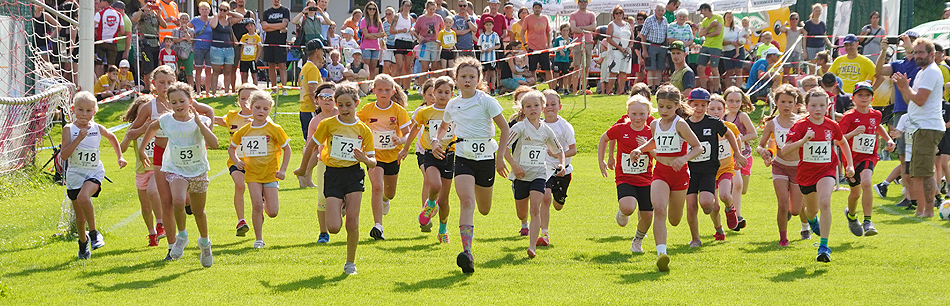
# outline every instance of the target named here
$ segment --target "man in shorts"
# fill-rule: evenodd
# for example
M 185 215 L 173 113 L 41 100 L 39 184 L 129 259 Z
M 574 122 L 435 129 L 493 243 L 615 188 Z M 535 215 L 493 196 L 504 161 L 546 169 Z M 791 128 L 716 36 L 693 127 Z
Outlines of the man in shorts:
M 278 70 L 280 73 L 282 85 L 286 88 L 287 80 L 287 73 L 286 69 L 287 55 L 287 48 L 275 45 L 287 45 L 287 28 L 290 18 L 290 11 L 286 7 L 282 6 L 280 0 L 272 0 L 273 7 L 266 9 L 261 16 L 261 22 L 262 30 L 266 32 L 264 44 L 262 60 L 268 64 L 268 75 L 272 86 L 276 84 Z M 283 95 L 287 96 L 287 89 L 283 88 Z M 271 93 L 276 95 L 277 91 L 274 87 Z
M 724 20 L 722 16 L 718 14 L 713 14 L 711 5 L 707 3 L 702 3 L 699 8 L 700 13 L 704 18 L 701 23 L 699 30 L 696 36 L 705 38 L 697 60 L 698 70 L 699 73 L 698 86 L 707 89 L 712 92 L 720 92 L 720 86 L 719 71 L 718 67 L 722 53 L 724 29 Z M 707 76 L 706 71 L 707 64 L 711 69 L 711 73 Z
M 522 22 L 522 31 L 521 35 L 526 42 L 528 52 L 540 50 L 545 50 L 550 48 L 551 36 L 551 29 L 548 21 L 548 17 L 542 15 L 542 5 L 539 1 L 532 4 L 533 14 L 526 16 Z M 553 73 L 551 69 L 551 65 L 550 52 L 529 55 L 529 71 L 537 71 L 539 67 L 544 71 L 545 80 L 553 80 Z
M 586 91 L 590 60 L 592 57 L 592 51 L 594 46 L 592 33 L 596 28 L 596 16 L 591 12 L 587 10 L 588 0 L 576 0 L 579 9 L 569 15 L 569 23 L 575 40 L 582 39 L 582 43 L 574 47 L 572 51 L 573 57 L 573 64 L 572 66 L 580 70 L 574 82 L 576 88 L 581 92 Z
M 666 9 L 664 5 L 660 4 L 655 6 L 654 15 L 647 18 L 640 33 L 640 39 L 644 44 L 647 52 L 642 53 L 644 60 L 643 64 L 647 73 L 647 84 L 655 91 L 661 83 L 662 74 L 666 69 L 667 57 L 667 49 L 663 47 L 666 40 L 668 24 L 664 16 Z

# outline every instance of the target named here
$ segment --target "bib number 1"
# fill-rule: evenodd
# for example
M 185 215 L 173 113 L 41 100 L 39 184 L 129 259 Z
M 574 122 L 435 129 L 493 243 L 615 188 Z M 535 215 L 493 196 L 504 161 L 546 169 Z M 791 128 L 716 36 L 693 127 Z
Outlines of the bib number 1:
M 855 135 L 852 139 L 852 150 L 855 152 L 865 154 L 874 154 L 873 150 L 875 146 L 877 140 L 875 135 L 867 134 L 862 134 Z

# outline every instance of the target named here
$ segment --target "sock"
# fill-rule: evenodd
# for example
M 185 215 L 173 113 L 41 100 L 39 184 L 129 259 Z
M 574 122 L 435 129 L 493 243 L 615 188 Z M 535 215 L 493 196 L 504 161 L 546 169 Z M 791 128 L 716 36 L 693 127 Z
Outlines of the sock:
M 188 236 L 187 230 L 182 230 L 180 231 L 179 231 L 177 235 L 180 237 L 187 238 Z
M 810 229 L 810 227 L 809 223 L 805 222 L 803 222 L 801 223 L 802 231 L 809 231 Z
M 202 246 L 209 246 L 211 242 L 210 242 L 209 238 L 205 237 L 200 237 L 198 240 L 198 244 Z
M 637 229 L 635 236 L 635 238 L 639 239 L 643 239 L 646 235 L 646 233 L 642 232 L 641 232 L 638 230 Z
M 161 218 L 157 219 L 156 220 L 156 224 L 163 224 L 163 219 L 159 219 Z
M 447 231 L 447 227 L 446 229 L 447 224 L 445 223 L 440 223 L 438 233 L 441 234 L 445 234 Z
M 661 254 L 666 254 L 667 252 L 667 245 L 665 244 L 659 244 L 661 245 L 657 245 L 656 248 L 658 255 Z
M 150 235 L 156 235 L 157 233 L 157 229 L 156 231 L 155 227 L 152 227 L 148 229 L 149 236 Z
M 910 200 L 911 204 L 911 205 L 915 206 L 919 205 L 918 204 L 917 200 Z
M 864 216 L 864 221 L 870 222 L 872 217 L 870 216 Z
M 374 227 L 380 230 L 381 232 L 383 229 L 383 227 L 381 223 L 375 223 Z
M 809 224 L 814 223 L 818 223 L 818 219 L 817 216 L 814 217 L 808 220 Z
M 528 223 L 526 222 L 522 222 L 521 227 L 523 229 L 524 229 L 528 228 Z
M 541 230 L 542 235 L 546 235 L 544 236 L 548 235 L 548 229 L 541 229 Z
M 847 213 L 847 218 L 852 221 L 855 220 L 856 220 L 856 214 L 852 213 L 849 211 L 848 215 Z
M 717 234 L 724 234 L 722 227 L 723 226 L 720 226 L 715 228 Z
M 780 235 L 780 240 L 783 241 L 787 241 L 787 231 L 779 231 Z
M 823 246 L 827 247 L 828 242 L 828 238 L 821 238 L 820 241 L 820 245 Z
M 473 225 L 460 225 L 460 234 L 463 247 L 463 250 L 471 253 L 472 242 L 473 236 Z
M 239 224 L 241 222 L 245 222 L 246 224 L 246 220 L 244 219 L 239 219 Z
M 436 205 L 437 204 L 436 201 L 430 200 L 427 201 L 427 206 L 430 208 L 434 208 Z
M 888 186 L 891 182 L 891 181 L 886 180 L 881 183 L 882 184 L 885 186 Z

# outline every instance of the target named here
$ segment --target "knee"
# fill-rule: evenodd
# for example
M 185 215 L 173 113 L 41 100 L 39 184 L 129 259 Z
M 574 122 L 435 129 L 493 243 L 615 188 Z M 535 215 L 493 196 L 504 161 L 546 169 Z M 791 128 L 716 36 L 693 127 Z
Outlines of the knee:
M 204 209 L 202 207 L 201 209 L 193 208 L 192 211 L 192 215 L 197 219 L 202 218 L 206 218 L 206 214 Z
M 372 192 L 375 193 L 382 192 L 384 188 L 383 183 L 380 181 L 372 181 L 371 184 Z
M 345 226 L 348 232 L 357 232 L 359 224 L 358 223 L 358 219 L 356 218 L 347 218 L 345 224 Z
M 329 233 L 336 234 L 340 232 L 341 226 L 337 224 L 338 225 L 329 225 L 327 226 L 327 230 Z
M 245 192 L 246 188 L 245 184 L 241 183 L 235 182 L 234 187 L 235 194 L 242 194 Z
M 275 218 L 278 216 L 279 210 L 279 209 L 275 207 L 275 208 L 266 212 L 269 217 L 271 218 Z

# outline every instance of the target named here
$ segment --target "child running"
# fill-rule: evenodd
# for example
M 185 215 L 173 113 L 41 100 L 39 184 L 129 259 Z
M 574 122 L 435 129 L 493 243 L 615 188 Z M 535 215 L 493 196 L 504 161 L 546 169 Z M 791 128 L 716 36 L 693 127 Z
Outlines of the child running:
M 141 213 L 148 232 L 148 246 L 158 246 L 158 240 L 166 236 L 163 224 L 161 205 L 161 200 L 155 182 L 152 169 L 146 167 L 142 159 L 138 154 L 134 154 L 136 158 L 135 166 L 137 195 L 140 203 Z M 136 119 L 140 106 L 151 101 L 151 96 L 141 95 L 134 100 L 122 118 L 126 122 L 131 123 Z M 146 146 L 146 156 L 152 156 L 154 148 L 154 141 L 150 141 Z M 133 147 L 138 148 L 138 140 L 132 140 Z
M 428 126 L 420 126 L 415 120 L 416 116 L 420 111 L 428 106 L 435 104 L 436 100 L 434 93 L 435 78 L 430 78 L 423 83 L 422 90 L 423 101 L 412 113 L 409 118 L 413 118 L 411 130 L 407 139 L 410 143 L 415 139 L 415 153 L 418 167 L 420 168 L 423 178 L 423 185 L 420 193 L 421 197 L 422 208 L 425 209 L 429 200 L 429 184 L 427 181 L 426 167 L 424 162 L 425 150 L 423 143 L 429 143 L 421 139 L 430 139 L 431 137 L 427 138 L 423 138 L 423 133 L 419 133 L 420 130 L 427 131 Z M 408 154 L 408 148 L 411 146 L 407 144 L 400 153 L 399 158 L 402 162 Z M 419 225 L 422 232 L 431 232 L 431 218 L 429 223 Z
M 566 202 L 567 192 L 572 178 L 571 174 L 573 170 L 571 163 L 571 158 L 576 155 L 577 149 L 574 130 L 573 126 L 558 114 L 562 107 L 559 92 L 549 89 L 542 91 L 545 97 L 544 118 L 545 124 L 552 129 L 557 137 L 558 142 L 562 147 L 565 166 L 563 175 L 558 175 L 560 171 L 555 171 L 559 162 L 557 154 L 551 151 L 546 151 L 545 162 L 546 166 L 554 175 L 549 176 L 545 184 L 545 192 L 540 213 L 541 235 L 538 239 L 538 245 L 545 246 L 550 244 L 548 233 L 550 218 L 550 209 L 552 202 L 556 210 L 560 211 Z
M 431 229 L 431 219 L 438 211 L 440 224 L 438 231 L 437 238 L 440 243 L 448 244 L 447 223 L 450 207 L 448 202 L 454 171 L 454 150 L 453 143 L 456 139 L 452 126 L 439 141 L 442 146 L 446 148 L 445 159 L 436 159 L 432 152 L 430 140 L 434 140 L 434 133 L 442 123 L 448 101 L 454 96 L 454 82 L 448 75 L 437 78 L 427 80 L 423 87 L 423 91 L 431 90 L 434 104 L 423 108 L 415 113 L 413 117 L 414 125 L 409 134 L 410 143 L 416 134 L 421 130 L 421 143 L 423 155 L 424 185 L 423 189 L 426 197 L 422 210 L 419 215 L 419 222 L 424 232 Z M 407 156 L 409 145 L 406 145 L 399 154 L 401 160 Z M 425 88 L 431 83 L 431 88 Z
M 92 251 L 105 245 L 97 228 L 91 197 L 98 197 L 105 174 L 104 167 L 100 159 L 101 153 L 99 149 L 102 137 L 106 139 L 114 149 L 120 169 L 126 166 L 117 138 L 103 126 L 93 121 L 98 110 L 98 104 L 95 96 L 91 93 L 83 91 L 76 94 L 71 108 L 75 119 L 72 123 L 64 126 L 62 134 L 62 147 L 61 156 L 67 156 L 66 161 L 65 183 L 67 196 L 71 201 L 75 214 L 75 222 L 77 230 L 81 233 L 78 240 L 79 248 L 78 259 L 89 259 Z M 89 230 L 86 234 L 87 224 Z
M 666 220 L 668 216 L 670 225 L 676 226 L 680 223 L 687 194 L 687 189 L 690 179 L 690 171 L 686 166 L 688 161 L 702 154 L 702 147 L 699 141 L 684 118 L 691 116 L 689 107 L 683 103 L 679 89 L 671 85 L 663 85 L 657 91 L 656 98 L 661 120 L 656 120 L 651 123 L 652 139 L 630 153 L 630 160 L 639 160 L 641 152 L 654 151 L 657 163 L 654 168 L 650 191 L 654 212 L 653 231 L 658 255 L 656 263 L 659 270 L 664 272 L 669 271 L 670 258 L 667 253 L 667 233 Z
M 213 263 L 211 244 L 208 233 L 207 217 L 204 210 L 206 202 L 208 182 L 207 173 L 210 169 L 207 157 L 206 147 L 214 148 L 218 146 L 217 138 L 210 129 L 210 118 L 198 115 L 193 104 L 193 90 L 187 83 L 177 82 L 169 87 L 165 94 L 172 112 L 163 114 L 157 121 L 151 123 L 145 132 L 144 141 L 150 141 L 160 129 L 167 135 L 167 148 L 164 152 L 162 168 L 170 188 L 170 198 L 175 211 L 184 210 L 186 199 L 191 199 L 192 212 L 200 234 L 197 244 L 200 250 L 199 259 L 203 267 L 211 267 Z M 179 230 L 175 243 L 169 251 L 167 259 L 175 260 L 181 257 L 188 241 L 187 232 L 183 224 L 179 224 Z M 139 146 L 139 154 L 145 155 L 144 146 Z M 170 218 L 166 214 L 166 219 L 175 220 L 175 213 Z
M 727 212 L 731 210 L 735 207 L 735 202 L 741 195 L 741 188 L 742 180 L 741 176 L 737 173 L 740 169 L 734 161 L 735 155 L 739 155 L 739 153 L 734 152 L 727 142 L 725 136 L 720 136 L 717 150 L 719 155 L 719 167 L 716 174 L 716 186 L 719 199 L 725 206 Z M 706 113 L 715 118 L 722 118 L 725 113 L 726 106 L 723 97 L 718 94 L 711 94 L 709 103 L 706 108 Z M 738 137 L 740 133 L 736 125 L 725 120 L 724 123 L 730 132 Z M 724 235 L 719 235 L 717 230 L 716 238 L 724 238 Z M 736 230 L 740 229 L 738 225 L 731 229 Z M 738 158 L 746 159 L 741 154 Z M 734 193 L 738 189 L 738 196 Z M 742 147 L 741 141 L 739 146 Z
M 878 160 L 878 150 L 877 139 L 881 136 L 886 142 L 887 150 L 892 151 L 896 146 L 881 123 L 882 115 L 880 111 L 872 109 L 870 105 L 873 99 L 874 90 L 869 82 L 865 81 L 856 84 L 853 90 L 852 100 L 856 108 L 845 113 L 839 124 L 841 131 L 848 131 L 842 136 L 850 142 L 851 152 L 851 159 L 855 166 L 855 176 L 847 178 L 851 188 L 845 212 L 850 231 L 856 236 L 873 236 L 879 233 L 871 221 L 873 207 L 872 180 L 873 171 Z M 863 224 L 857 220 L 855 212 L 859 198 L 861 201 L 864 214 Z
M 805 212 L 813 232 L 821 237 L 817 258 L 818 262 L 830 262 L 831 249 L 827 246 L 832 216 L 830 210 L 831 194 L 835 185 L 838 157 L 831 143 L 839 147 L 846 162 L 845 173 L 848 178 L 854 176 L 854 170 L 850 149 L 844 140 L 838 124 L 826 117 L 828 102 L 828 94 L 819 87 L 808 92 L 805 98 L 808 115 L 805 119 L 799 121 L 791 127 L 787 136 L 787 143 L 781 150 L 783 155 L 798 152 L 801 159 L 798 165 L 799 170 L 797 176 L 801 191 L 804 196 Z M 818 218 L 819 209 L 821 213 L 820 222 Z
M 474 58 L 464 57 L 456 62 L 455 75 L 458 82 L 461 95 L 450 100 L 443 116 L 443 121 L 431 143 L 433 154 L 437 159 L 446 159 L 446 152 L 440 141 L 448 132 L 453 123 L 458 142 L 456 146 L 456 158 L 454 163 L 456 191 L 460 200 L 460 233 L 463 250 L 457 257 L 457 265 L 466 273 L 474 273 L 474 260 L 472 252 L 474 210 L 477 203 L 479 213 L 486 215 L 490 212 L 493 186 L 495 174 L 492 170 L 493 165 L 499 175 L 507 177 L 508 171 L 503 159 L 496 158 L 494 154 L 498 146 L 493 138 L 495 134 L 493 123 L 500 129 L 500 142 L 508 143 L 509 128 L 504 119 L 501 107 L 497 100 L 487 95 L 480 62 Z
M 265 244 L 262 237 L 262 229 L 265 212 L 270 218 L 274 218 L 278 215 L 279 207 L 278 190 L 279 186 L 278 180 L 283 180 L 290 160 L 291 149 L 289 145 L 289 138 L 281 127 L 268 119 L 271 110 L 274 106 L 274 102 L 269 94 L 263 91 L 257 90 L 252 93 L 248 100 L 251 108 L 252 116 L 252 122 L 242 127 L 232 135 L 228 152 L 230 159 L 235 161 L 234 167 L 244 172 L 252 203 L 252 219 L 256 239 L 253 248 L 263 248 Z
M 398 155 L 406 141 L 406 137 L 409 132 L 410 118 L 403 105 L 397 104 L 391 99 L 393 92 L 397 90 L 396 84 L 392 77 L 386 74 L 379 74 L 374 81 L 374 92 L 377 97 L 377 102 L 364 105 L 356 115 L 365 124 L 373 131 L 373 141 L 376 152 L 376 165 L 368 169 L 372 190 L 371 200 L 375 226 L 370 231 L 370 236 L 376 240 L 384 240 L 382 221 L 383 215 L 388 214 L 390 202 L 395 196 L 400 166 Z
M 733 180 L 733 205 L 736 209 L 738 223 L 736 228 L 729 228 L 737 232 L 746 227 L 747 221 L 742 217 L 741 200 L 741 196 L 746 194 L 749 188 L 752 164 L 752 146 L 748 143 L 755 140 L 758 136 L 755 127 L 748 113 L 754 111 L 754 106 L 748 96 L 746 96 L 740 88 L 735 86 L 731 86 L 724 91 L 723 95 L 726 105 L 726 112 L 721 118 L 726 122 L 731 122 L 737 127 L 739 132 L 736 136 L 741 144 L 742 149 L 739 153 L 748 160 L 745 165 L 741 168 L 740 175 Z
M 317 101 L 318 107 L 315 117 L 310 121 L 308 129 L 308 139 L 303 151 L 301 158 L 301 163 L 299 167 L 292 172 L 299 178 L 304 177 L 308 178 L 312 177 L 312 172 L 316 167 L 316 184 L 312 186 L 317 187 L 317 208 L 318 224 L 320 232 L 317 243 L 328 243 L 330 238 L 326 222 L 326 198 L 322 188 L 324 181 L 324 175 L 326 168 L 326 164 L 321 161 L 319 148 L 317 143 L 312 140 L 312 135 L 316 130 L 322 120 L 338 115 L 338 110 L 333 99 L 336 84 L 332 82 L 323 82 L 316 89 L 315 101 Z
M 347 257 L 343 272 L 349 275 L 357 274 L 355 262 L 357 245 L 359 240 L 359 214 L 364 186 L 363 182 L 365 175 L 359 164 L 363 163 L 370 169 L 375 167 L 373 134 L 369 127 L 356 117 L 356 108 L 359 103 L 359 90 L 356 84 L 344 83 L 335 87 L 334 98 L 340 115 L 325 119 L 319 124 L 312 137 L 313 142 L 322 147 L 320 156 L 325 166 L 323 193 L 326 198 L 326 209 L 327 227 L 330 233 L 337 234 L 343 225 L 341 215 L 345 213 L 347 237 Z
M 252 121 L 252 112 L 248 100 L 251 94 L 258 89 L 253 83 L 243 83 L 238 90 L 238 98 L 237 103 L 241 110 L 231 110 L 226 115 L 215 118 L 215 124 L 227 128 L 231 137 L 241 128 Z M 235 161 L 229 156 L 227 163 L 228 169 L 234 185 L 234 206 L 238 221 L 236 228 L 236 236 L 243 237 L 250 230 L 245 220 L 244 208 L 245 178 L 245 170 L 235 166 Z M 240 146 L 236 156 L 240 157 L 244 156 Z
M 520 113 L 524 114 L 524 119 L 511 127 L 509 141 L 502 149 L 502 154 L 512 168 L 509 178 L 513 180 L 513 189 L 515 201 L 520 202 L 522 207 L 526 201 L 529 205 L 531 214 L 529 230 L 529 245 L 527 252 L 530 259 L 535 257 L 540 228 L 540 218 L 541 202 L 544 196 L 546 182 L 552 175 L 563 176 L 565 172 L 565 158 L 561 147 L 553 130 L 540 120 L 546 103 L 544 96 L 540 91 L 534 90 L 522 95 Z M 558 159 L 558 163 L 555 169 L 549 173 L 549 169 L 545 165 L 545 157 L 549 151 L 555 153 Z
M 608 166 L 604 159 L 606 148 L 610 141 L 615 141 L 618 147 L 616 160 L 621 160 L 620 167 L 615 168 L 615 180 L 617 188 L 618 205 L 617 222 L 621 227 L 625 227 L 634 211 L 639 210 L 639 219 L 635 236 L 632 241 L 630 250 L 635 253 L 643 253 L 642 243 L 653 220 L 653 207 L 650 195 L 651 185 L 653 174 L 653 157 L 649 154 L 642 154 L 634 161 L 629 153 L 646 144 L 653 137 L 650 128 L 646 122 L 651 113 L 651 102 L 646 98 L 635 94 L 627 100 L 627 117 L 631 122 L 612 125 L 601 137 L 598 146 L 598 160 L 601 173 L 604 177 L 608 177 L 607 170 Z

